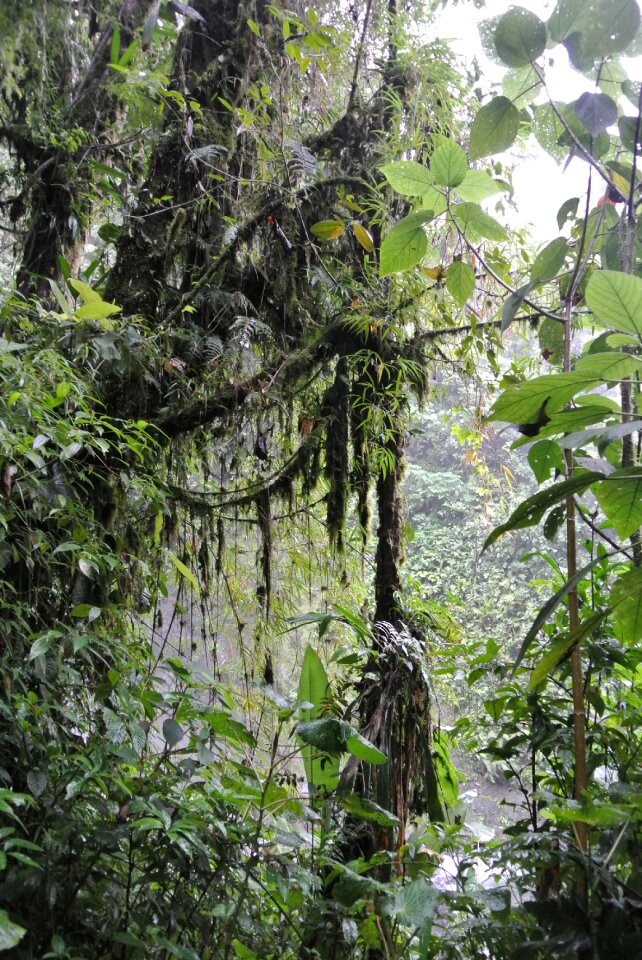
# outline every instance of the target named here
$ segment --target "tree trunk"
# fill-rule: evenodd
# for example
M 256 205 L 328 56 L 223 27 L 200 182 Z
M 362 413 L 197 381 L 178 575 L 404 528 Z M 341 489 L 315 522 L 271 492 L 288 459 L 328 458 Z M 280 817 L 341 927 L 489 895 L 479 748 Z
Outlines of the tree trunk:
M 154 0 L 124 0 L 115 21 L 110 18 L 101 34 L 84 77 L 68 104 L 62 108 L 64 115 L 62 129 L 57 133 L 57 145 L 44 145 L 28 137 L 21 137 L 13 142 L 27 170 L 28 214 L 28 223 L 17 280 L 17 288 L 26 298 L 32 295 L 48 298 L 50 280 L 61 281 L 61 256 L 67 260 L 73 274 L 78 271 L 94 202 L 90 160 L 116 136 L 117 93 L 109 88 L 118 79 L 109 77 L 111 46 L 116 24 L 119 30 L 121 50 L 129 45 L 158 5 Z M 61 89 L 65 90 L 71 78 L 66 74 L 57 78 Z M 81 142 L 77 147 L 78 131 L 82 131 Z

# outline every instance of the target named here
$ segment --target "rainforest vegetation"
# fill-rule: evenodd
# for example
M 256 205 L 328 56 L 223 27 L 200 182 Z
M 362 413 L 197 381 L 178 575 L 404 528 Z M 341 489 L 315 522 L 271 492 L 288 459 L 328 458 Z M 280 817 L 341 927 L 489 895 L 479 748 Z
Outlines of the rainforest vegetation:
M 437 4 L 396 0 L 273 0 L 0 0 L 0 732 L 0 950 L 15 958 L 279 960 L 615 960 L 642 957 L 642 226 L 641 14 L 636 0 L 559 0 L 534 12 L 515 6 L 481 24 L 481 39 L 498 81 L 460 63 L 436 29 Z M 511 170 L 533 148 L 583 168 L 583 183 L 563 204 L 544 244 L 530 240 L 513 193 Z M 492 823 L 477 820 L 459 767 L 473 772 L 498 797 Z M 584 92 L 569 102 L 548 95 L 555 71 L 567 63 Z

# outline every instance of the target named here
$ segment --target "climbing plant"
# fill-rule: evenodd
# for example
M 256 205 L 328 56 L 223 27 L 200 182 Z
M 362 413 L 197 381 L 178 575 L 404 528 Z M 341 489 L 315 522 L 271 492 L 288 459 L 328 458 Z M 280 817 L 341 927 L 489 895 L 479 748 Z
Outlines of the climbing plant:
M 638 219 L 640 196 L 641 85 L 628 76 L 625 57 L 637 53 L 640 17 L 637 3 L 559 3 L 547 21 L 518 6 L 482 26 L 487 54 L 507 68 L 501 91 L 480 107 L 471 126 L 467 155 L 458 143 L 445 142 L 428 171 L 412 159 L 392 164 L 383 171 L 397 191 L 417 197 L 417 207 L 386 236 L 387 271 L 403 270 L 424 262 L 429 235 L 437 216 L 460 242 L 463 256 L 441 266 L 444 277 L 463 302 L 478 295 L 476 266 L 508 292 L 500 315 L 503 332 L 524 317 L 537 322 L 543 357 L 561 370 L 534 377 L 506 377 L 487 419 L 515 424 L 530 445 L 528 458 L 541 489 L 522 503 L 486 540 L 486 550 L 501 536 L 541 523 L 549 540 L 560 532 L 565 541 L 565 564 L 550 554 L 556 591 L 536 616 L 510 671 L 495 667 L 507 680 L 488 710 L 495 721 L 508 712 L 489 752 L 506 763 L 512 776 L 522 764 L 531 831 L 571 824 L 571 849 L 576 850 L 575 886 L 566 887 L 558 874 L 553 886 L 576 919 L 567 925 L 545 902 L 552 892 L 548 885 L 532 915 L 567 949 L 590 952 L 629 948 L 639 938 L 637 913 L 613 909 L 603 932 L 606 890 L 618 889 L 630 909 L 630 880 L 638 875 L 639 812 L 637 778 L 631 765 L 640 748 L 636 737 L 606 757 L 600 727 L 631 723 L 629 703 L 621 711 L 611 699 L 636 686 L 640 641 L 639 604 L 639 340 L 642 303 Z M 506 150 L 530 133 L 559 162 L 578 156 L 587 164 L 584 196 L 569 198 L 557 214 L 560 234 L 537 254 L 528 277 L 507 278 L 495 269 L 479 238 L 500 239 L 502 227 L 464 193 L 470 176 L 488 176 L 470 165 Z M 549 99 L 547 83 L 561 45 L 572 67 L 586 77 L 586 91 L 570 104 Z M 476 661 L 470 680 L 492 667 L 492 652 Z M 524 704 L 517 677 L 527 683 L 528 697 Z M 566 733 L 570 714 L 573 734 Z

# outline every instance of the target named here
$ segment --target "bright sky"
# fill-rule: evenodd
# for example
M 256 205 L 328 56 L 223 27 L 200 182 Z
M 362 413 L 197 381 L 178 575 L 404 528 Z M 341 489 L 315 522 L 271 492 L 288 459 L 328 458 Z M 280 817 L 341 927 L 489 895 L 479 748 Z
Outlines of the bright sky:
M 533 236 L 543 243 L 559 234 L 555 217 L 561 204 L 570 197 L 585 195 L 589 165 L 575 158 L 565 171 L 531 137 L 524 152 L 520 155 L 505 153 L 506 158 L 513 156 L 516 162 L 513 178 L 516 204 L 520 212 L 520 222 L 529 221 L 533 226 Z M 501 81 L 506 69 L 488 60 L 482 51 L 478 30 L 479 22 L 505 12 L 510 6 L 519 5 L 530 10 L 546 21 L 556 5 L 552 0 L 520 0 L 513 4 L 506 0 L 487 0 L 483 7 L 477 8 L 471 0 L 464 0 L 454 5 L 449 4 L 437 17 L 437 28 L 442 39 L 451 39 L 453 49 L 469 63 L 476 57 L 482 72 L 481 84 L 485 94 L 501 91 Z M 574 100 L 583 92 L 591 89 L 591 82 L 569 66 L 566 51 L 559 45 L 547 54 L 555 63 L 547 69 L 547 81 L 552 98 L 567 102 Z M 642 62 L 628 60 L 631 78 L 642 76 Z

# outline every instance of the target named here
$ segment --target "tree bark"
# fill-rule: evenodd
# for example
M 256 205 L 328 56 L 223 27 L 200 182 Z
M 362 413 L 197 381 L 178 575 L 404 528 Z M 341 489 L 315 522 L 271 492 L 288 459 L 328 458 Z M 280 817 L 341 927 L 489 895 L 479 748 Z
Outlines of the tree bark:
M 88 69 L 68 105 L 61 107 L 64 119 L 57 145 L 42 145 L 29 137 L 23 137 L 16 146 L 27 171 L 28 198 L 21 198 L 28 206 L 28 223 L 17 280 L 17 288 L 26 297 L 37 295 L 44 298 L 49 297 L 49 280 L 60 281 L 62 276 L 60 257 L 67 259 L 73 273 L 77 274 L 93 206 L 90 161 L 93 149 L 104 139 L 109 140 L 115 132 L 117 96 L 109 87 L 108 76 L 112 37 L 117 25 L 120 32 L 121 47 L 129 45 L 157 6 L 155 0 L 125 0 L 115 20 L 111 18 L 101 33 Z M 74 148 L 75 130 L 83 130 L 82 144 Z M 61 90 L 66 88 L 68 77 L 58 77 Z

